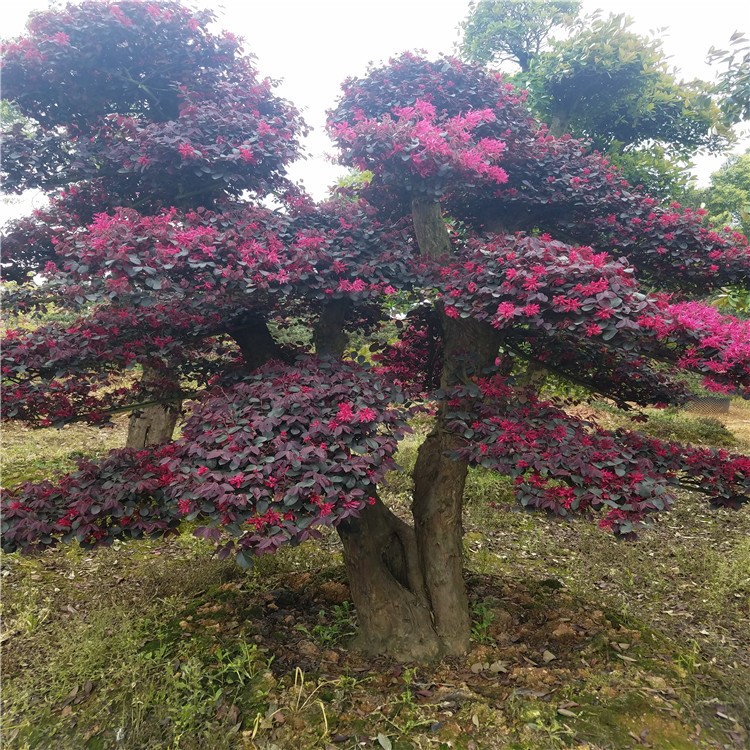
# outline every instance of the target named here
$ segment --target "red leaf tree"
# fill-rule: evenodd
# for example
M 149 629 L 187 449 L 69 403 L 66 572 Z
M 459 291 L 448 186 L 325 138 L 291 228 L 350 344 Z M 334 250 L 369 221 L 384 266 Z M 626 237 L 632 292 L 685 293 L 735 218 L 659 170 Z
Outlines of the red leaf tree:
M 298 136 L 305 130 L 296 109 L 272 93 L 272 81 L 261 79 L 237 39 L 228 34 L 217 35 L 207 29 L 215 17 L 209 12 L 195 14 L 176 1 L 159 2 L 84 3 L 32 17 L 28 35 L 4 46 L 3 93 L 24 116 L 4 136 L 3 183 L 8 192 L 39 188 L 51 199 L 46 207 L 7 226 L 3 238 L 3 272 L 7 279 L 21 280 L 30 273 L 43 271 L 48 278 L 70 271 L 55 245 L 74 242 L 75 234 L 99 216 L 127 206 L 148 217 L 168 209 L 227 208 L 248 192 L 257 198 L 293 189 L 285 179 L 285 166 L 299 154 Z M 170 440 L 179 409 L 181 367 L 178 359 L 141 356 L 137 361 L 143 368 L 142 389 L 154 395 L 133 412 L 127 444 L 133 448 Z M 83 287 L 75 297 L 79 305 L 98 301 Z M 60 301 L 52 287 L 49 298 Z
M 626 185 L 607 161 L 573 138 L 554 138 L 530 117 L 520 95 L 493 73 L 447 58 L 429 61 L 408 53 L 347 83 L 328 124 L 344 163 L 374 175 L 361 193 L 316 205 L 286 182 L 284 166 L 298 154 L 297 138 L 303 127 L 294 108 L 274 96 L 231 37 L 209 34 L 207 20 L 173 3 L 87 2 L 33 18 L 28 36 L 9 44 L 4 65 L 5 90 L 29 121 L 9 134 L 5 172 L 10 186 L 66 189 L 46 210 L 9 228 L 8 271 L 42 271 L 44 283 L 12 292 L 7 307 L 26 311 L 50 298 L 81 312 L 77 321 L 5 333 L 3 372 L 8 417 L 34 425 L 61 425 L 78 419 L 105 425 L 112 414 L 189 393 L 192 401 L 180 439 L 142 450 L 123 449 L 57 480 L 14 487 L 4 497 L 3 544 L 8 551 L 37 549 L 74 539 L 86 546 L 174 532 L 184 520 L 200 522 L 197 532 L 246 565 L 255 555 L 303 541 L 331 525 L 341 538 L 351 592 L 360 616 L 359 647 L 407 660 L 465 653 L 471 628 L 462 572 L 461 521 L 464 486 L 469 466 L 480 465 L 513 477 L 520 504 L 566 517 L 583 513 L 620 536 L 633 536 L 652 514 L 671 506 L 677 486 L 702 492 L 713 505 L 738 507 L 750 488 L 750 458 L 647 439 L 636 432 L 609 432 L 540 397 L 517 363 L 557 374 L 623 405 L 678 403 L 687 396 L 683 372 L 700 372 L 711 389 L 743 393 L 750 391 L 750 331 L 747 322 L 722 315 L 687 296 L 728 283 L 748 283 L 750 260 L 746 238 L 707 229 L 698 213 L 660 205 Z M 431 402 L 435 425 L 421 446 L 413 476 L 412 525 L 393 513 L 377 493 L 415 407 Z M 367 365 L 346 356 L 348 336 L 376 334 L 387 322 L 390 297 L 417 300 L 398 336 Z M 123 380 L 123 371 L 138 364 L 155 374 L 148 380 Z M 272 211 L 259 200 L 273 193 L 282 207 Z M 308 332 L 290 343 L 288 327 Z

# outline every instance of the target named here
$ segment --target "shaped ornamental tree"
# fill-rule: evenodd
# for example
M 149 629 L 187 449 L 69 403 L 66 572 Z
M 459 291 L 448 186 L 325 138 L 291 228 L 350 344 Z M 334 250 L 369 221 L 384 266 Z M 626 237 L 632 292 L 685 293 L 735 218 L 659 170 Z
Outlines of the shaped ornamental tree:
M 11 292 L 5 309 L 28 310 L 50 298 L 79 311 L 77 322 L 6 331 L 4 345 L 5 417 L 40 426 L 83 420 L 98 424 L 146 403 L 190 398 L 180 439 L 141 449 L 120 449 L 57 480 L 13 487 L 3 499 L 3 545 L 7 551 L 43 549 L 73 539 L 86 546 L 173 533 L 186 520 L 243 564 L 286 543 L 298 543 L 331 526 L 338 532 L 360 625 L 358 647 L 406 660 L 465 652 L 471 627 L 462 574 L 461 522 L 463 490 L 469 466 L 480 465 L 513 476 L 521 505 L 567 517 L 580 514 L 625 537 L 672 504 L 677 486 L 702 492 L 711 505 L 739 507 L 750 489 L 750 458 L 657 441 L 633 432 L 609 432 L 540 397 L 527 374 L 542 367 L 623 405 L 678 403 L 687 395 L 682 372 L 700 372 L 711 389 L 747 394 L 750 389 L 750 328 L 688 297 L 749 280 L 750 256 L 744 236 L 704 228 L 700 213 L 664 206 L 627 186 L 607 161 L 570 137 L 555 138 L 528 115 L 522 96 L 495 74 L 445 57 L 432 62 L 408 53 L 347 83 L 328 123 L 344 164 L 373 173 L 360 192 L 317 205 L 286 184 L 283 167 L 296 155 L 302 125 L 294 109 L 274 96 L 232 39 L 209 34 L 207 19 L 172 4 L 129 1 L 116 4 L 90 2 L 34 17 L 28 35 L 7 47 L 4 66 L 5 92 L 28 120 L 9 135 L 5 168 L 11 187 L 64 185 L 65 194 L 36 216 L 10 227 L 9 270 L 41 270 L 43 282 Z M 418 451 L 410 524 L 387 507 L 377 491 L 415 410 L 427 408 L 434 416 L 433 428 Z M 391 324 L 386 312 L 393 297 L 414 302 L 399 335 L 367 362 L 348 356 L 348 335 L 369 336 Z M 284 330 L 292 325 L 310 335 L 292 346 Z M 270 211 L 258 199 L 273 193 L 282 208 Z M 149 379 L 134 377 L 141 367 L 155 374 Z
M 43 271 L 52 279 L 49 263 L 59 264 L 54 245 L 91 223 L 98 214 L 127 206 L 148 217 L 173 207 L 183 210 L 229 206 L 246 192 L 259 197 L 291 189 L 284 177 L 286 164 L 298 156 L 298 137 L 305 129 L 295 109 L 272 93 L 272 82 L 259 78 L 250 58 L 242 54 L 239 42 L 229 34 L 215 35 L 207 29 L 214 16 L 209 12 L 196 14 L 174 1 L 107 3 L 92 1 L 32 17 L 28 36 L 9 43 L 3 51 L 3 96 L 14 101 L 16 111 L 23 115 L 4 135 L 3 184 L 10 193 L 39 188 L 50 198 L 48 206 L 7 226 L 3 239 L 3 272 L 7 279 L 23 280 L 28 273 Z M 127 445 L 137 447 L 170 440 L 179 408 L 178 373 L 169 361 L 142 362 L 144 387 L 176 398 L 135 410 Z M 80 305 L 95 300 L 82 291 L 77 297 Z

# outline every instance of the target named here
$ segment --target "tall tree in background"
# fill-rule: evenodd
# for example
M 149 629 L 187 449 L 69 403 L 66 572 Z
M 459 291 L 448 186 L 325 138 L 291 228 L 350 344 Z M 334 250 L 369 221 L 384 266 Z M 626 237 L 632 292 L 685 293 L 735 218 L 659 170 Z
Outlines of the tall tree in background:
M 750 150 L 744 154 L 730 157 L 722 167 L 711 175 L 710 184 L 707 188 L 691 191 L 690 200 L 693 206 L 702 206 L 707 212 L 706 220 L 711 226 L 738 231 L 750 236 Z M 750 315 L 750 291 L 740 286 L 726 286 L 717 294 L 712 296 L 712 303 L 722 309 L 746 316 Z
M 506 62 L 516 63 L 523 72 L 527 71 L 531 63 L 547 46 L 551 32 L 570 23 L 578 13 L 581 5 L 580 0 L 521 0 L 514 2 L 498 2 L 494 0 L 482 0 L 471 4 L 469 15 L 462 25 L 464 33 L 460 48 L 461 55 L 466 59 L 482 64 L 500 65 Z
M 729 226 L 750 237 L 750 150 L 741 155 L 730 157 L 722 167 L 711 175 L 710 184 L 707 188 L 698 192 L 698 198 L 705 206 L 708 212 L 708 220 L 716 226 Z
M 731 124 L 750 120 L 750 42 L 743 32 L 737 31 L 730 39 L 730 48 L 726 50 L 717 49 L 712 47 L 709 51 L 709 62 L 723 64 L 726 68 L 719 73 L 719 78 L 717 89 L 722 98 L 721 106 L 725 121 Z
M 691 155 L 701 150 L 715 153 L 727 148 L 732 133 L 722 122 L 722 113 L 712 99 L 712 88 L 702 81 L 682 82 L 669 67 L 660 41 L 633 33 L 630 19 L 623 16 L 595 17 L 569 22 L 570 34 L 564 39 L 547 39 L 546 45 L 528 59 L 513 79 L 515 84 L 528 89 L 530 105 L 537 116 L 548 124 L 556 136 L 568 132 L 591 141 L 593 147 L 606 154 L 631 184 L 641 184 L 652 194 L 667 198 L 677 196 L 686 186 Z M 494 11 L 522 26 L 526 16 L 516 15 L 516 3 L 502 0 L 479 4 L 466 23 L 462 52 L 467 59 L 483 63 L 494 58 L 487 51 L 495 48 L 504 59 L 512 59 L 506 52 L 510 21 L 499 31 L 497 26 L 485 26 Z M 535 32 L 539 24 L 532 23 Z

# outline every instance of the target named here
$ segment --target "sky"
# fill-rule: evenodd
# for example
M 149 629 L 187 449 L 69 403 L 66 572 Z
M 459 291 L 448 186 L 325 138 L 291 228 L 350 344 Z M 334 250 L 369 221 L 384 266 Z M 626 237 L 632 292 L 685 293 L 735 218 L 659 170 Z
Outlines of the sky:
M 347 77 L 364 74 L 369 62 L 381 62 L 404 50 L 424 50 L 429 54 L 452 53 L 459 38 L 459 25 L 468 13 L 470 0 L 239 0 L 225 0 L 220 5 L 204 2 L 219 11 L 220 25 L 246 40 L 246 49 L 256 55 L 260 73 L 282 81 L 278 91 L 300 108 L 314 131 L 307 142 L 308 160 L 293 167 L 291 177 L 302 182 L 315 198 L 324 198 L 327 189 L 345 170 L 331 162 L 332 147 L 324 131 L 325 112 L 335 104 L 341 82 Z M 750 4 L 745 0 L 712 0 L 708 2 L 649 0 L 583 0 L 583 11 L 627 12 L 635 21 L 634 30 L 640 33 L 661 29 L 659 36 L 673 66 L 680 70 L 684 78 L 712 79 L 715 71 L 704 63 L 709 47 L 726 48 L 730 36 L 737 30 L 750 32 Z M 6 38 L 20 34 L 30 12 L 48 7 L 44 0 L 17 0 L 3 4 L 1 35 Z M 707 185 L 709 174 L 722 164 L 726 156 L 697 158 L 696 174 L 700 184 Z M 739 153 L 750 147 L 750 126 L 744 127 L 745 136 L 736 149 Z

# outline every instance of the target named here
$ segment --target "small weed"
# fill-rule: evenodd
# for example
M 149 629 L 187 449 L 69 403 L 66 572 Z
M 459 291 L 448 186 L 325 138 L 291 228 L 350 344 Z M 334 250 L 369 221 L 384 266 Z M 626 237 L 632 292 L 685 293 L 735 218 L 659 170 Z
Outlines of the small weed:
M 270 667 L 273 657 L 266 657 L 261 653 L 256 644 L 249 644 L 242 640 L 238 640 L 235 644 L 235 648 L 231 650 L 220 647 L 215 651 L 216 665 L 215 674 L 218 681 L 226 685 L 241 688 L 254 681 Z
M 475 602 L 471 604 L 471 618 L 472 622 L 471 629 L 471 639 L 478 644 L 488 644 L 494 642 L 489 633 L 489 629 L 495 618 L 494 613 L 488 604 L 484 602 Z
M 296 629 L 305 633 L 323 649 L 329 649 L 339 645 L 356 634 L 356 614 L 353 606 L 348 600 L 338 605 L 334 605 L 329 611 L 321 610 L 318 615 L 319 622 L 311 628 L 297 624 Z
M 294 682 L 290 692 L 288 703 L 280 707 L 273 704 L 264 717 L 262 713 L 257 713 L 250 737 L 254 740 L 261 731 L 272 728 L 275 715 L 289 713 L 293 723 L 311 727 L 315 721 L 315 716 L 319 716 L 320 735 L 319 739 L 324 739 L 330 734 L 328 715 L 323 695 L 327 688 L 338 685 L 339 680 L 328 680 L 317 682 L 311 690 L 308 685 L 305 672 L 297 666 L 294 673 Z M 310 712 L 315 706 L 316 712 Z
M 397 738 L 406 739 L 414 732 L 431 724 L 432 720 L 427 717 L 424 709 L 417 704 L 414 693 L 414 684 L 417 678 L 417 670 L 413 668 L 406 668 L 401 675 L 402 688 L 398 695 L 387 705 L 381 713 L 385 721 L 395 730 Z M 391 732 L 383 733 L 389 738 L 395 735 Z
M 691 677 L 695 675 L 701 665 L 700 652 L 700 647 L 696 640 L 690 640 L 687 647 L 678 653 L 675 660 L 679 669 L 687 675 Z
M 25 634 L 31 634 L 35 632 L 49 619 L 51 612 L 50 607 L 30 607 L 20 611 L 15 618 L 15 623 Z
M 416 679 L 417 671 L 415 668 L 406 668 L 401 677 L 403 688 L 396 700 L 396 705 L 397 705 L 403 708 L 412 708 L 416 705 L 412 688 L 412 686 Z
M 555 707 L 549 704 L 524 699 L 512 693 L 507 702 L 507 713 L 523 726 L 525 743 L 519 746 L 525 749 L 560 748 L 569 747 L 569 740 L 575 733 L 557 714 Z

